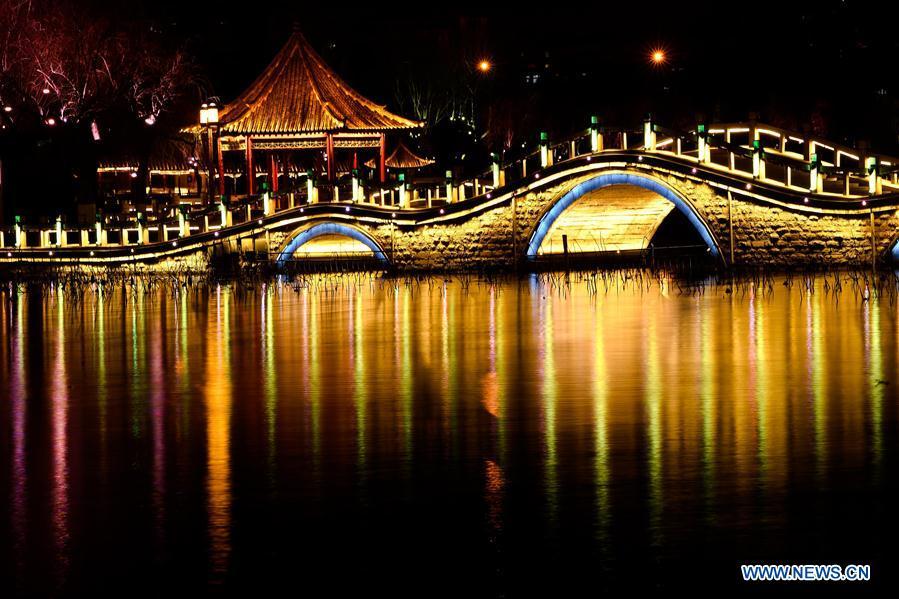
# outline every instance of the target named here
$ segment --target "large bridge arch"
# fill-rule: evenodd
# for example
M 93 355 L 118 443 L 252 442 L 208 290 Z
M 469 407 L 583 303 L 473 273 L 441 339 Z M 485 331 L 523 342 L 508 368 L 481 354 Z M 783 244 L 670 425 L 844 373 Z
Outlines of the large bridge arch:
M 536 258 L 553 227 L 566 212 L 580 200 L 598 191 L 610 188 L 627 186 L 648 192 L 668 202 L 683 215 L 695 229 L 713 256 L 718 259 L 722 259 L 720 247 L 712 230 L 690 201 L 682 193 L 651 175 L 626 171 L 612 171 L 599 173 L 575 185 L 557 198 L 545 209 L 529 237 L 526 249 L 526 258 L 532 259 Z M 653 227 L 658 227 L 658 221 Z
M 370 234 L 356 226 L 334 221 L 325 221 L 307 225 L 289 234 L 278 254 L 277 261 L 278 265 L 283 265 L 286 261 L 290 260 L 299 249 L 311 241 L 327 236 L 338 236 L 359 242 L 371 251 L 374 258 L 385 265 L 389 265 L 389 261 L 383 248 Z

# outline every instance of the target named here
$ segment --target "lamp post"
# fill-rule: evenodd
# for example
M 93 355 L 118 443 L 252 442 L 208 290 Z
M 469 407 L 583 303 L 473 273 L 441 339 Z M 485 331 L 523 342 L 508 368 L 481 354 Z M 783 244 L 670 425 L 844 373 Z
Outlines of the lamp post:
M 206 147 L 207 169 L 207 204 L 213 203 L 213 163 L 216 157 L 216 149 L 214 143 L 214 135 L 218 127 L 219 121 L 219 111 L 217 103 L 212 99 L 201 105 L 200 112 L 200 123 L 204 130 L 204 144 Z M 224 173 L 219 173 L 219 177 L 223 177 Z

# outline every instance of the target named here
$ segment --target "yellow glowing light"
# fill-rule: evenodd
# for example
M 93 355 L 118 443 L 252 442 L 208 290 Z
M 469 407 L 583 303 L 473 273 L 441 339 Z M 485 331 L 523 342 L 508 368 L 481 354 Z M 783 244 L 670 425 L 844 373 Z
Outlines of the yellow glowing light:
M 483 59 L 478 64 L 478 68 L 480 71 L 485 73 L 491 70 L 492 66 L 491 62 L 489 60 Z
M 666 62 L 667 58 L 666 53 L 661 49 L 656 49 L 651 52 L 650 58 L 653 64 L 660 65 Z

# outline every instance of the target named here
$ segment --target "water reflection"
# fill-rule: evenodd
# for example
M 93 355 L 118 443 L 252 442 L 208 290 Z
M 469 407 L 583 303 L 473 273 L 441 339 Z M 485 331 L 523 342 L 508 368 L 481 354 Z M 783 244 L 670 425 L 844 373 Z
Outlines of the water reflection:
M 158 551 L 162 552 L 164 544 L 165 501 L 166 483 L 165 475 L 166 463 L 165 430 L 166 382 L 164 376 L 165 358 L 163 354 L 164 328 L 167 324 L 164 310 L 166 303 L 162 301 L 160 317 L 156 325 L 157 330 L 150 333 L 148 340 L 150 347 L 150 411 L 152 426 L 152 446 L 153 496 L 152 500 Z
M 827 416 L 827 409 L 826 380 L 824 376 L 824 366 L 826 358 L 823 349 L 823 338 L 821 332 L 821 314 L 822 310 L 821 301 L 824 294 L 806 293 L 806 327 L 807 369 L 810 373 L 806 385 L 812 400 L 814 419 L 814 439 L 815 471 L 816 475 L 821 485 L 826 474 L 828 447 L 826 422 Z
M 206 375 L 204 383 L 205 397 L 207 447 L 207 507 L 209 531 L 209 552 L 211 564 L 211 579 L 213 583 L 221 583 L 227 572 L 231 550 L 231 459 L 230 447 L 232 396 L 230 308 L 230 293 L 217 287 L 214 302 L 208 314 L 205 363 Z
M 870 397 L 871 425 L 871 447 L 872 459 L 876 465 L 880 466 L 882 449 L 882 414 L 884 395 L 884 388 L 887 382 L 884 378 L 882 359 L 880 314 L 880 297 L 876 294 L 872 295 L 866 284 L 863 297 L 868 298 L 864 303 L 864 310 L 865 364 L 868 375 L 868 393 Z M 875 471 L 876 476 L 881 475 L 879 466 Z
M 532 295 L 538 310 L 537 322 L 539 339 L 538 359 L 537 359 L 541 382 L 541 424 L 543 436 L 544 466 L 544 484 L 546 491 L 547 515 L 547 524 L 551 529 L 556 526 L 558 515 L 558 463 L 556 430 L 557 378 L 555 359 L 556 357 L 554 344 L 555 324 L 553 320 L 553 306 L 554 298 L 553 291 L 538 285 L 536 294 Z
M 610 448 L 608 430 L 608 374 L 606 362 L 605 332 L 602 306 L 593 305 L 594 323 L 593 393 L 594 443 L 594 471 L 596 499 L 595 503 L 597 538 L 600 544 L 600 552 L 606 560 L 612 555 L 609 536 L 612 513 L 610 485 L 611 481 L 610 460 Z M 596 298 L 594 302 L 603 302 L 603 298 Z
M 462 587 L 483 576 L 491 580 L 487 594 L 510 594 L 515 580 L 589 579 L 599 586 L 636 580 L 663 585 L 668 566 L 692 557 L 721 562 L 721 576 L 729 582 L 740 556 L 864 555 L 866 560 L 887 564 L 894 550 L 870 532 L 891 529 L 897 518 L 881 507 L 896 499 L 888 468 L 896 461 L 898 357 L 895 297 L 872 290 L 834 297 L 833 284 L 814 277 L 692 289 L 665 280 L 611 279 L 600 284 L 538 276 L 517 281 L 339 279 L 326 277 L 298 284 L 169 288 L 92 286 L 77 295 L 63 288 L 2 288 L 2 383 L 9 395 L 0 413 L 2 484 L 8 534 L 0 536 L 7 588 L 38 594 L 87 592 L 110 571 L 187 589 L 253 587 L 260 571 L 281 582 L 300 574 L 319 583 L 344 575 L 349 563 L 364 569 L 373 589 L 402 561 L 412 576 L 438 576 Z
M 716 522 L 715 505 L 717 458 L 716 452 L 718 444 L 717 431 L 719 424 L 716 406 L 715 370 L 716 364 L 716 354 L 711 343 L 706 342 L 720 326 L 716 318 L 716 312 L 703 310 L 701 300 L 695 299 L 693 312 L 695 317 L 693 326 L 698 335 L 694 342 L 700 349 L 700 383 L 702 458 L 702 489 L 705 507 L 706 521 L 709 525 Z
M 648 495 L 651 541 L 653 545 L 660 546 L 662 542 L 662 533 L 661 522 L 664 498 L 663 479 L 663 431 L 662 412 L 663 400 L 662 393 L 664 376 L 661 370 L 658 346 L 659 342 L 659 333 L 657 323 L 658 311 L 654 310 L 645 314 L 648 331 L 645 337 L 646 349 L 646 363 L 645 374 L 646 378 L 644 382 L 647 430 L 647 461 L 649 472 L 649 491 Z
M 3 326 L 9 332 L 11 345 L 10 358 L 10 419 L 12 426 L 12 476 L 11 507 L 13 552 L 16 557 L 15 563 L 17 586 L 20 591 L 24 567 L 24 552 L 26 548 L 27 513 L 27 490 L 28 474 L 26 458 L 26 427 L 28 408 L 26 400 L 25 331 L 24 311 L 25 305 L 21 290 L 17 287 L 11 287 L 10 292 L 9 312 L 3 311 L 9 315 L 8 322 L 10 326 Z
M 356 461 L 357 483 L 361 490 L 365 488 L 367 475 L 367 426 L 368 410 L 367 406 L 368 384 L 366 373 L 365 344 L 364 297 L 362 287 L 353 287 L 349 298 L 350 302 L 348 334 L 353 340 L 350 350 L 350 368 L 353 373 L 353 400 L 355 416 L 356 436 Z
M 53 470 L 52 479 L 52 529 L 55 553 L 55 571 L 57 583 L 61 585 L 67 574 L 69 562 L 69 473 L 68 440 L 69 397 L 66 351 L 66 316 L 63 292 L 58 288 L 52 293 L 56 301 L 55 315 L 51 311 L 48 317 L 55 317 L 55 327 L 51 324 L 45 328 L 50 331 L 50 337 L 54 341 L 50 389 Z
M 268 477 L 272 488 L 276 483 L 276 476 L 275 467 L 277 447 L 276 435 L 277 417 L 277 370 L 275 364 L 275 354 L 274 319 L 273 314 L 276 290 L 271 290 L 268 285 L 264 285 L 262 291 L 263 297 L 260 303 L 262 326 L 261 336 L 262 340 L 261 354 L 262 358 L 261 370 L 263 374 L 263 385 L 265 400 L 266 444 L 266 460 Z
M 501 324 L 498 320 L 498 292 L 496 287 L 491 287 L 489 291 L 488 310 L 488 359 L 487 370 L 482 379 L 482 402 L 485 410 L 490 417 L 488 433 L 490 442 L 488 452 L 492 455 L 484 458 L 485 480 L 484 494 L 487 507 L 488 535 L 491 544 L 495 545 L 499 543 L 499 538 L 503 528 L 504 476 L 502 464 L 506 458 L 505 454 L 504 389 L 502 381 L 503 361 L 498 355 L 497 344 L 502 341 Z

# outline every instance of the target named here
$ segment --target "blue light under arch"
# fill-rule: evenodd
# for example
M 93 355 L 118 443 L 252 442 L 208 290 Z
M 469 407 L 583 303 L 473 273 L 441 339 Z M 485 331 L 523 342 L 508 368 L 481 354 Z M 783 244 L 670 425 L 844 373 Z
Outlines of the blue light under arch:
M 354 239 L 362 243 L 371 250 L 375 258 L 387 265 L 388 260 L 384 252 L 372 238 L 354 227 L 332 222 L 325 222 L 316 224 L 304 230 L 294 237 L 279 255 L 277 261 L 279 265 L 290 259 L 293 254 L 303 245 L 315 238 L 325 235 L 338 235 Z
M 652 178 L 637 174 L 616 172 L 600 174 L 575 186 L 561 198 L 543 215 L 534 232 L 528 245 L 526 257 L 531 258 L 535 257 L 544 239 L 559 216 L 579 198 L 595 190 L 614 185 L 633 185 L 654 192 L 673 203 L 688 219 L 698 232 L 710 250 L 711 254 L 717 258 L 721 256 L 717 244 L 708 228 L 688 202 L 671 188 Z

